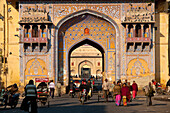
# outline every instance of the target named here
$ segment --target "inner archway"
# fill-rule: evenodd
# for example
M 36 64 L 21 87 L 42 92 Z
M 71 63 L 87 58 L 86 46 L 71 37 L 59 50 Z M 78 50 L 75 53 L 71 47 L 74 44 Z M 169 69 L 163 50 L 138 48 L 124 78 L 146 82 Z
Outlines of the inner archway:
M 69 77 L 72 79 L 76 78 L 83 79 L 88 79 L 92 77 L 95 78 L 98 76 L 96 73 L 99 69 L 100 70 L 104 71 L 104 56 L 105 52 L 103 48 L 98 44 L 97 43 L 92 41 L 88 39 L 86 39 L 76 44 L 70 49 L 69 54 Z M 74 74 L 73 72 L 72 74 L 72 70 L 75 70 Z

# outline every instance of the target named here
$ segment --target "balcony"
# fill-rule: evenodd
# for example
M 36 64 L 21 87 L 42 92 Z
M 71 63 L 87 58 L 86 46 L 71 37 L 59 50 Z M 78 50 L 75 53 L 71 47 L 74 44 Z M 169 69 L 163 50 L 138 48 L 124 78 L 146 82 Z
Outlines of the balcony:
M 149 37 L 127 37 L 126 40 L 126 42 L 151 42 L 151 38 Z
M 26 36 L 23 40 L 24 43 L 47 43 L 47 37 L 36 37 L 26 38 Z

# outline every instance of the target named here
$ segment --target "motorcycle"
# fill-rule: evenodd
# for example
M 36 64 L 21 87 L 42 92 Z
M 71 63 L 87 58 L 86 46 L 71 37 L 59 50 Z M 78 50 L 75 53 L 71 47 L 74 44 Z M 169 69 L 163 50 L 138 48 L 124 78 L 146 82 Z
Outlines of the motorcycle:
M 3 95 L 3 99 L 1 101 L 1 106 L 5 106 L 3 107 L 6 108 L 6 106 L 11 106 L 12 109 L 13 107 L 13 109 L 17 106 L 19 99 L 20 93 L 12 94 L 11 94 L 7 91 L 5 91 Z
M 83 105 L 86 100 L 87 102 L 87 93 L 86 89 L 83 89 L 81 94 L 80 101 L 82 105 Z
M 159 83 L 157 83 L 156 92 L 158 95 L 166 94 L 166 91 L 163 89 L 161 84 Z
M 74 89 L 71 88 L 69 92 L 70 95 L 73 99 L 75 95 L 75 93 Z

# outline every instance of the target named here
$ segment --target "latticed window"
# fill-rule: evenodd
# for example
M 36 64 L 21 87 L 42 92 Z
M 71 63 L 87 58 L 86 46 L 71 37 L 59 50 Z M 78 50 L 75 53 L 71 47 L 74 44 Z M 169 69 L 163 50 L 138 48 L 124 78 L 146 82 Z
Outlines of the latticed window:
M 141 37 L 141 26 L 139 25 L 137 25 L 136 28 L 135 32 L 136 30 L 135 34 L 135 37 Z
M 46 33 L 47 35 L 46 31 L 47 33 L 45 25 L 41 25 L 40 30 L 41 28 L 41 37 L 46 37 Z
M 134 26 L 130 25 L 128 27 L 128 37 L 134 37 L 132 36 L 133 34 L 133 27 Z
M 149 37 L 149 25 L 147 24 L 145 25 L 144 26 L 144 37 Z
M 30 28 L 29 25 L 26 25 L 24 31 L 25 29 L 25 36 L 23 37 L 29 38 L 31 35 L 29 31 Z
M 37 26 L 33 26 L 32 31 L 32 37 L 38 37 L 38 27 Z

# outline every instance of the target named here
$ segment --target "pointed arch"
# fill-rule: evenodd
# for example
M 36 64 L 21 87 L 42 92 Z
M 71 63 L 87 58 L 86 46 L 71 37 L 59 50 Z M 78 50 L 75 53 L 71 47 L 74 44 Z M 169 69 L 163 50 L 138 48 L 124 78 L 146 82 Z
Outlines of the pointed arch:
M 56 26 L 56 37 L 58 38 L 54 38 L 55 52 L 54 57 L 58 62 L 57 61 L 55 65 L 58 66 L 55 71 L 55 75 L 59 76 L 60 80 L 60 81 L 64 79 L 61 78 L 63 75 L 66 86 L 69 81 L 70 72 L 69 71 L 70 67 L 69 62 L 70 64 L 70 53 L 76 48 L 86 43 L 98 49 L 102 53 L 102 57 L 104 60 L 102 61 L 103 65 L 102 71 L 106 71 L 107 73 L 108 65 L 106 65 L 108 62 L 108 55 L 107 57 L 108 52 L 107 47 L 111 47 L 108 49 L 114 49 L 114 51 L 119 50 L 119 44 L 116 43 L 119 42 L 120 38 L 120 33 L 119 28 L 116 22 L 112 19 L 106 15 L 92 10 L 86 9 L 84 10 L 78 11 L 74 13 L 68 15 L 60 20 Z M 70 38 L 67 38 L 73 36 L 73 35 L 71 33 L 66 35 L 68 37 L 62 38 L 64 37 L 67 30 L 67 28 L 69 28 L 74 31 L 75 30 L 70 27 L 73 25 L 77 26 L 76 25 L 77 22 L 81 22 L 81 18 L 85 18 L 86 16 L 87 15 L 92 16 L 98 19 L 99 20 L 101 20 L 106 23 L 104 24 L 110 26 L 109 30 L 114 28 L 113 32 L 108 32 L 111 33 L 107 35 L 105 40 L 109 40 L 108 39 L 110 35 L 113 36 L 114 40 L 109 39 L 115 43 L 109 46 L 107 45 L 107 41 L 105 42 L 99 42 L 99 40 L 97 39 L 93 39 L 86 36 L 84 35 L 90 35 L 88 34 L 81 35 L 84 37 L 75 41 L 78 41 L 75 43 L 71 40 L 75 40 L 74 37 Z M 116 57 L 117 55 L 115 66 L 119 64 L 119 59 L 118 57 L 120 53 L 116 53 Z M 67 48 L 67 42 L 69 42 L 69 46 Z M 78 18 L 76 17 L 80 17 L 80 21 Z M 74 34 L 74 36 L 77 36 L 77 34 Z M 61 53 L 62 50 L 65 53 Z M 62 60 L 58 60 L 61 58 L 62 56 Z M 72 24 L 68 22 L 70 22 L 71 20 Z M 85 26 L 84 30 L 86 28 Z M 105 45 L 102 44 L 105 43 Z M 104 32 L 102 35 L 103 36 Z

